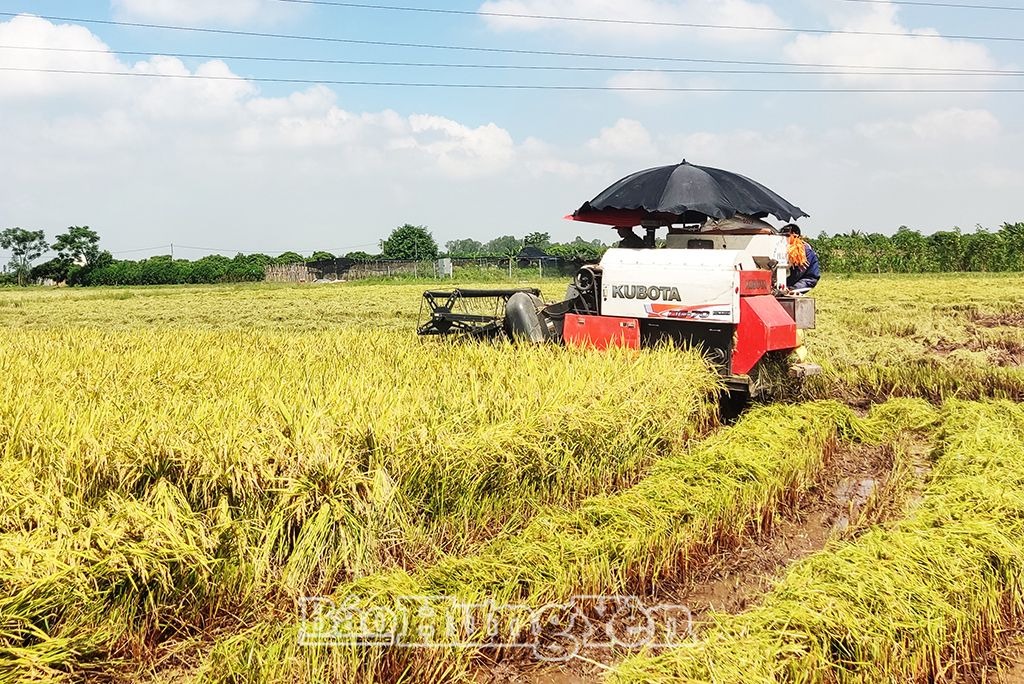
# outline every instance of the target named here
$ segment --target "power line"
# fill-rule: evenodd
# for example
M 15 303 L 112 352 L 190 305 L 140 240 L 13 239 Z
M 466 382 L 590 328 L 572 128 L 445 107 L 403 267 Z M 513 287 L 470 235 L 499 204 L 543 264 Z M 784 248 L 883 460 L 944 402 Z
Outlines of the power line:
M 116 251 L 110 253 L 114 255 L 121 254 L 138 253 L 152 251 L 161 250 L 170 246 L 168 245 L 159 245 L 159 246 L 144 248 L 133 249 Z
M 979 5 L 948 2 L 939 2 L 919 0 L 841 0 L 846 2 L 850 2 L 872 4 L 884 4 L 938 8 L 964 9 L 971 10 L 1006 11 L 1024 11 L 1024 7 L 1017 6 L 995 5 Z
M 345 247 L 338 247 L 326 249 L 321 248 L 301 250 L 296 249 L 280 250 L 264 250 L 259 253 L 282 253 L 290 251 L 302 254 L 323 251 L 334 253 L 349 251 L 366 247 L 376 247 L 378 242 L 364 244 Z M 202 247 L 180 245 L 176 244 L 175 247 L 186 250 L 206 252 L 215 254 L 232 253 L 250 254 L 255 253 L 251 250 L 239 249 L 225 249 Z
M 641 67 L 615 67 L 548 65 L 441 63 L 435 62 L 406 62 L 363 60 L 326 59 L 249 55 L 235 55 L 73 48 L 41 46 L 0 45 L 0 50 L 19 50 L 85 54 L 112 54 L 154 57 L 160 56 L 187 59 L 198 59 L 284 63 L 395 67 L 501 70 L 632 73 L 669 73 L 791 75 L 875 75 L 914 76 L 918 75 L 955 76 L 1024 76 L 1024 71 L 990 69 L 929 68 L 925 71 L 916 71 L 917 67 L 907 67 L 902 71 L 867 71 L 867 69 L 896 69 L 886 66 L 828 65 L 745 61 L 739 63 L 752 65 L 801 67 L 799 70 L 759 69 L 716 69 Z M 693 59 L 692 61 L 733 64 L 734 60 Z
M 912 33 L 811 28 L 728 25 L 682 22 L 667 22 L 609 19 L 532 14 L 492 13 L 489 15 L 528 19 L 639 25 L 717 30 L 793 33 L 828 35 L 846 35 L 924 39 L 953 39 L 992 42 L 1024 42 L 1024 36 L 993 36 L 958 34 L 939 35 Z M 494 48 L 442 46 L 348 39 L 326 36 L 257 32 L 232 29 L 181 26 L 149 23 L 64 17 L 48 15 L 31 15 L 50 21 L 194 32 L 225 35 L 335 43 L 440 49 L 453 49 L 502 52 L 507 50 Z M 408 12 L 427 12 L 445 14 L 471 14 L 476 16 L 482 13 L 465 10 L 452 10 L 433 8 L 418 8 L 383 5 L 358 5 L 364 8 Z M 281 1 L 356 6 L 356 3 L 332 3 L 327 0 L 276 0 Z M 23 13 L 0 12 L 0 16 L 14 17 L 27 15 Z M 527 54 L 557 54 L 552 52 L 515 51 Z
M 222 76 L 210 75 L 99 71 L 9 67 L 0 67 L 0 71 L 78 75 L 196 80 L 317 85 L 469 89 L 575 91 L 729 93 L 851 93 L 874 94 L 894 93 L 907 94 L 988 94 L 1024 92 L 1024 88 L 1000 89 L 978 88 L 922 88 L 918 89 L 838 88 L 766 88 L 614 86 L 513 84 L 375 81 L 349 80 L 328 80 L 287 78 Z
M 548 22 L 578 22 L 590 24 L 603 24 L 681 29 L 707 29 L 727 31 L 761 31 L 789 33 L 843 34 L 861 36 L 920 36 L 920 34 L 909 34 L 880 31 L 851 31 L 836 29 L 798 29 L 787 27 L 750 26 L 711 24 L 699 24 L 691 22 L 659 22 L 653 19 L 627 19 L 590 16 L 569 16 L 561 14 L 529 14 L 466 9 L 451 9 L 436 7 L 411 7 L 399 5 L 388 5 L 359 2 L 342 2 L 338 0 L 272 0 L 278 2 L 299 5 L 318 5 L 356 9 L 368 9 L 399 12 L 415 12 L 427 14 L 444 14 L 468 16 L 493 16 L 499 18 L 532 19 Z M 976 9 L 1024 9 L 1020 7 L 966 5 L 941 2 L 915 2 L 906 0 L 892 4 L 902 4 L 944 7 L 968 7 Z M 948 36 L 948 38 L 961 38 L 967 40 L 1000 40 L 1020 41 L 1024 39 L 1006 36 Z M 850 2 L 863 2 L 884 3 L 890 0 L 846 0 Z
M 210 248 L 188 246 L 184 245 L 176 245 L 179 249 L 193 251 L 197 251 L 213 253 L 233 252 L 238 253 L 243 252 L 243 250 L 234 250 Z
M 592 16 L 571 16 L 560 14 L 531 14 L 465 9 L 451 9 L 436 7 L 414 7 L 353 2 L 341 2 L 337 0 L 272 0 L 278 2 L 301 5 L 321 5 L 354 9 L 367 9 L 400 12 L 415 12 L 429 14 L 444 14 L 468 16 L 491 16 L 499 18 L 542 20 L 546 22 L 571 22 L 680 29 L 706 29 L 718 31 L 757 31 L 783 33 L 833 34 L 859 36 L 911 37 L 915 38 L 926 37 L 922 34 L 910 34 L 891 31 L 857 31 L 838 29 L 801 29 L 786 27 L 752 26 L 721 24 L 703 24 L 691 22 L 667 22 L 651 19 L 627 19 Z M 1024 37 L 1008 36 L 944 36 L 965 40 L 994 41 L 1024 41 Z M 972 6 L 950 3 L 934 3 L 938 6 Z M 856 2 L 885 2 L 888 0 L 850 0 Z M 915 3 L 907 1 L 906 4 L 933 4 L 928 2 Z

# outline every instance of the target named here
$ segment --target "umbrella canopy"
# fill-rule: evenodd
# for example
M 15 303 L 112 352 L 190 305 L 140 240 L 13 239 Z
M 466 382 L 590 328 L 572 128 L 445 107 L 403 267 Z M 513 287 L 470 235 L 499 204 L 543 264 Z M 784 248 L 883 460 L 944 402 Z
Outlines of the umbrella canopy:
M 790 222 L 809 215 L 760 183 L 735 173 L 714 168 L 692 165 L 683 160 L 682 164 L 653 168 L 631 174 L 612 185 L 569 217 L 573 220 L 610 225 L 633 226 L 648 222 L 667 223 L 702 223 L 709 218 L 724 219 L 739 214 L 754 216 L 771 214 L 781 221 Z

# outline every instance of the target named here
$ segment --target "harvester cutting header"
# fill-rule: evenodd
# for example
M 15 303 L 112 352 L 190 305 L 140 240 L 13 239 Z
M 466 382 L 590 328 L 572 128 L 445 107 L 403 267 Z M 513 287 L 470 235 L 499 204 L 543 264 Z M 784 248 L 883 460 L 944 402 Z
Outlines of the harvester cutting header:
M 641 171 L 621 179 L 566 219 L 616 227 L 623 242 L 607 251 L 599 264 L 582 267 L 561 302 L 545 303 L 536 289 L 427 291 L 424 295 L 431 317 L 418 329 L 421 335 L 505 336 L 531 343 L 550 342 L 601 348 L 616 346 L 638 348 L 667 343 L 701 350 L 722 374 L 730 391 L 758 395 L 760 370 L 772 361 L 788 363 L 791 353 L 800 348 L 799 330 L 815 327 L 815 300 L 785 286 L 791 269 L 788 238 L 765 220 L 769 215 L 787 224 L 808 214 L 759 183 L 735 173 L 684 163 Z M 793 364 L 790 373 L 801 376 L 820 370 L 809 364 Z M 480 313 L 479 304 L 488 302 L 494 309 Z M 646 232 L 641 236 L 633 232 L 637 226 Z M 667 231 L 661 241 L 658 232 Z

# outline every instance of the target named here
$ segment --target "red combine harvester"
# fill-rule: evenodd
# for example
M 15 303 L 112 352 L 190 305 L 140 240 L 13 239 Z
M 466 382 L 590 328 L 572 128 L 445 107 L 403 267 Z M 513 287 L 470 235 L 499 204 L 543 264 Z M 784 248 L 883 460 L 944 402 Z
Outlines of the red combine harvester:
M 789 362 L 801 345 L 799 330 L 815 327 L 815 300 L 785 287 L 788 271 L 788 239 L 762 219 L 770 213 L 785 222 L 807 215 L 763 186 L 739 175 L 686 163 L 644 171 L 621 180 L 567 219 L 621 227 L 642 226 L 647 236 L 626 237 L 627 246 L 609 249 L 599 263 L 581 268 L 562 302 L 545 303 L 536 289 L 426 291 L 424 295 L 431 316 L 419 329 L 420 335 L 463 335 L 481 338 L 507 336 L 520 341 L 597 347 L 622 346 L 636 349 L 665 343 L 700 350 L 719 370 L 731 394 L 752 398 L 766 390 L 767 366 L 786 367 L 791 377 L 802 377 L 820 372 L 819 366 Z M 658 241 L 658 230 L 668 230 L 662 242 Z

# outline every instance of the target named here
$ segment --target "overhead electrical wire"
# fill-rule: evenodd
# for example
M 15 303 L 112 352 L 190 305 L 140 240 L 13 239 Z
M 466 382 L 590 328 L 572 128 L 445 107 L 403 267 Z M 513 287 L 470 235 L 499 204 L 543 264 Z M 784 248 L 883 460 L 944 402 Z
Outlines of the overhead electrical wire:
M 914 6 L 932 8 L 940 8 L 974 10 L 999 11 L 1024 11 L 1024 7 L 1018 6 L 996 5 L 982 5 L 924 0 L 840 0 L 846 2 L 873 4 L 887 4 L 903 6 Z
M 271 77 L 244 77 L 189 74 L 169 74 L 48 68 L 0 67 L 0 71 L 14 71 L 78 75 L 187 79 L 318 85 L 517 90 L 741 93 L 891 93 L 1017 93 L 1023 90 L 1014 88 L 757 88 L 529 84 L 422 82 L 347 79 L 343 80 Z M 733 64 L 765 66 L 815 67 L 825 69 L 868 69 L 913 72 L 897 74 L 904 76 L 932 74 L 949 77 L 1009 75 L 1020 76 L 1021 72 L 999 70 L 863 65 L 812 65 L 803 63 L 708 59 L 630 55 L 394 42 L 184 26 L 35 15 L 48 20 L 195 32 L 377 46 L 466 51 L 505 54 L 603 58 L 648 61 Z M 680 73 L 728 73 L 787 74 L 776 70 L 701 70 L 535 65 L 484 65 L 411 62 L 388 62 L 368 60 L 320 60 L 282 57 L 224 56 L 194 56 L 202 58 L 247 59 L 279 62 L 326 63 L 383 66 L 571 71 L 660 71 Z M 276 1 L 402 11 L 436 11 L 442 13 L 479 13 L 467 11 L 337 2 L 330 0 L 278 0 Z M 857 71 L 853 72 L 827 71 L 817 75 L 882 75 L 876 72 Z M 546 15 L 515 15 L 524 18 L 557 18 L 569 20 L 592 20 L 582 17 L 553 17 Z M 1024 41 L 1017 37 L 944 36 L 964 38 Z M 863 33 L 809 28 L 810 32 L 839 33 Z M 8 49 L 41 49 L 31 46 L 2 46 Z M 159 53 L 122 52 L 128 54 L 155 56 Z M 631 20 L 595 20 L 636 24 Z M 0 12 L 0 16 L 22 16 L 14 13 Z M 769 27 L 730 27 L 739 30 Z M 799 70 L 788 75 L 814 73 Z M 918 34 L 890 34 L 894 35 L 922 37 Z
M 275 250 L 265 249 L 261 250 L 225 249 L 182 245 L 175 243 L 173 248 L 183 250 L 204 252 L 218 254 L 231 253 L 231 252 L 243 254 L 264 253 L 275 253 L 294 252 L 299 254 L 312 253 L 323 251 L 335 254 L 370 247 L 377 247 L 379 242 L 364 243 L 364 244 L 326 249 L 321 248 L 301 250 L 296 249 L 282 250 Z
M 29 68 L 0 66 L 0 72 L 19 72 L 122 77 L 245 82 L 312 85 L 363 86 L 391 87 L 508 90 L 584 91 L 711 93 L 860 93 L 882 94 L 889 93 L 912 94 L 979 94 L 1024 93 L 1024 88 L 808 88 L 677 87 L 574 85 L 519 84 L 425 82 L 308 79 L 290 78 L 223 76 L 212 75 L 101 71 L 66 69 Z
M 115 255 L 120 254 L 125 254 L 146 252 L 160 250 L 167 248 L 170 245 L 161 245 L 153 247 L 123 250 L 111 252 L 111 254 Z
M 1024 36 L 999 36 L 956 34 L 939 35 L 915 33 L 834 29 L 734 25 L 681 22 L 666 22 L 532 14 L 492 13 L 483 16 L 497 16 L 526 19 L 571 21 L 717 30 L 744 31 L 828 35 L 845 35 L 923 39 L 952 39 L 988 42 L 1024 42 Z M 32 15 L 50 21 L 61 21 L 88 24 L 196 32 L 226 35 L 352 44 L 381 45 L 404 47 L 429 47 L 424 45 L 355 40 L 334 37 L 248 31 L 233 29 L 195 27 L 139 22 L 78 18 L 47 15 Z M 275 0 L 279 2 L 299 2 L 337 5 L 406 12 L 428 12 L 448 14 L 469 14 L 480 16 L 482 12 L 433 8 L 418 8 L 384 5 L 359 5 L 355 3 L 334 3 L 330 0 Z M 505 51 L 494 48 L 472 48 L 445 46 L 440 49 L 470 49 L 484 51 Z M 16 17 L 26 13 L 0 12 L 0 16 Z M 550 52 L 540 52 L 537 54 L 555 54 Z M 439 46 L 428 46 L 435 49 Z
M 328 59 L 270 56 L 167 52 L 53 47 L 46 46 L 0 45 L 0 50 L 14 50 L 85 54 L 113 54 L 117 55 L 234 61 L 386 67 L 435 68 L 495 70 L 636 73 L 754 74 L 806 75 L 945 76 L 1024 76 L 1024 71 L 1016 70 L 951 69 L 916 71 L 912 66 L 900 71 L 878 71 L 892 67 L 842 65 L 815 65 L 799 63 L 764 63 L 759 66 L 775 66 L 799 67 L 794 70 L 764 69 L 714 69 L 647 67 L 612 67 L 572 65 L 484 64 Z M 695 62 L 733 63 L 729 60 L 695 60 Z M 742 64 L 758 64 L 753 61 Z
M 39 16 L 47 20 L 121 25 L 223 34 L 237 34 L 248 36 L 278 38 L 370 46 L 460 51 L 499 54 L 608 59 L 638 61 L 680 63 L 705 63 L 768 66 L 784 66 L 833 68 L 866 68 L 917 71 L 961 71 L 965 73 L 991 73 L 990 69 L 956 69 L 936 67 L 886 65 L 843 65 L 755 60 L 734 60 L 646 55 L 634 55 L 611 53 L 579 52 L 433 44 L 399 42 L 265 33 L 196 27 L 184 27 L 149 24 L 118 22 L 103 20 L 83 20 L 65 17 Z M 14 13 L 0 12 L 0 16 L 22 16 Z
M 430 7 L 418 7 L 370 3 L 347 2 L 339 0 L 272 0 L 280 3 L 325 6 L 353 9 L 446 15 L 471 16 L 548 21 L 557 21 L 652 27 L 775 32 L 904 37 L 930 37 L 925 34 L 911 34 L 896 32 L 784 27 L 756 25 L 735 25 L 674 21 L 592 17 L 505 12 L 485 10 L 466 10 Z M 946 36 L 944 37 L 985 41 L 1024 41 L 1024 37 L 992 36 L 964 36 Z

